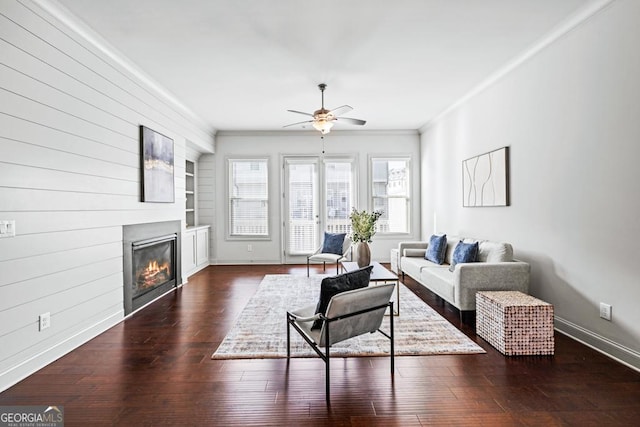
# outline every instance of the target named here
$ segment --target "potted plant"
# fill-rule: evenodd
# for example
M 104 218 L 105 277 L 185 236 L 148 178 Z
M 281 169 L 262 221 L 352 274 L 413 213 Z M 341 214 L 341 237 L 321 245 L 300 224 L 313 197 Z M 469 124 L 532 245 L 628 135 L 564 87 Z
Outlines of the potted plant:
M 376 232 L 376 223 L 383 213 L 382 211 L 378 211 L 368 212 L 364 210 L 360 211 L 353 208 L 349 217 L 351 221 L 351 230 L 350 237 L 353 243 L 357 243 L 357 247 L 356 260 L 359 267 L 369 266 L 371 257 L 368 243 L 372 241 L 372 237 Z

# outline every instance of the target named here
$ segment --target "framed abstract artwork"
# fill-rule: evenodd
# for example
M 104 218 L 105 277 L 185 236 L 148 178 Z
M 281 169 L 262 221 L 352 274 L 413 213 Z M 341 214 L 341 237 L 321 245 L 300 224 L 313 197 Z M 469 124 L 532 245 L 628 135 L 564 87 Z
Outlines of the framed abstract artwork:
M 462 162 L 463 202 L 463 207 L 509 206 L 510 202 L 509 197 L 509 147 L 502 147 L 502 148 L 467 159 Z
M 144 126 L 140 126 L 142 182 L 142 202 L 172 203 L 175 201 L 174 180 L 174 141 L 170 138 Z

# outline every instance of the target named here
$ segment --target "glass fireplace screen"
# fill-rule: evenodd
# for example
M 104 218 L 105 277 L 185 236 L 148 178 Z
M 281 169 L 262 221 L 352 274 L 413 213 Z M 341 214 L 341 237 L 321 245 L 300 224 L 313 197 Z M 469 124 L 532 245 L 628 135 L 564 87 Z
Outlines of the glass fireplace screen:
M 166 236 L 149 241 L 137 242 L 133 244 L 133 299 L 155 288 L 175 279 L 175 271 L 174 264 L 175 262 L 176 234 L 170 236 Z

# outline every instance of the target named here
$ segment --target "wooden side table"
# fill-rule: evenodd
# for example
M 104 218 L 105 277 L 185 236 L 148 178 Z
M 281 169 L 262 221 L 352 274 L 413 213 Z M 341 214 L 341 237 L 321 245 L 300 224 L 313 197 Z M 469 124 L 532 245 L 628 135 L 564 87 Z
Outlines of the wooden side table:
M 476 293 L 476 333 L 505 355 L 554 355 L 553 305 L 526 294 L 515 291 L 481 291 Z

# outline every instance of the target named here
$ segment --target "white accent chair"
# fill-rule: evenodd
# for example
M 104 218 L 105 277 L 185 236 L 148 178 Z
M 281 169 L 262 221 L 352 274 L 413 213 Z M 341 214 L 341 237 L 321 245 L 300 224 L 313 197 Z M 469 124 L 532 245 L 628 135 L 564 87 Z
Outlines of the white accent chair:
M 352 256 L 351 239 L 347 236 L 345 236 L 342 248 L 342 254 L 324 253 L 322 251 L 324 245 L 324 241 L 311 255 L 307 256 L 307 275 L 309 278 L 310 272 L 310 262 L 323 262 L 323 272 L 326 272 L 326 263 L 336 263 L 336 274 L 339 274 L 339 263 L 343 260 L 351 260 Z
M 330 406 L 330 348 L 333 344 L 367 333 L 379 332 L 390 340 L 391 375 L 394 376 L 394 347 L 393 316 L 389 316 L 390 330 L 388 334 L 380 329 L 385 312 L 389 308 L 393 314 L 393 302 L 391 298 L 396 284 L 385 284 L 365 287 L 333 295 L 327 307 L 326 314 L 319 313 L 315 314 L 316 304 L 287 313 L 287 364 L 290 358 L 290 327 L 294 328 L 306 341 L 325 363 L 325 371 L 326 403 Z M 323 321 L 321 329 L 312 329 L 313 322 L 319 319 Z M 324 347 L 324 352 L 319 347 Z

